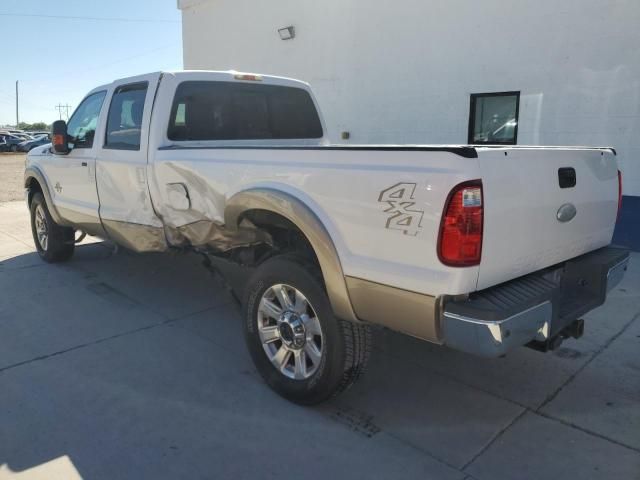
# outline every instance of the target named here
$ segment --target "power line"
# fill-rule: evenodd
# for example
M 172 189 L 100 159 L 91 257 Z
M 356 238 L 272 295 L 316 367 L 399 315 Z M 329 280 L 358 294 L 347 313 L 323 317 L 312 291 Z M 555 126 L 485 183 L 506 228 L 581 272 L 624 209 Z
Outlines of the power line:
M 55 108 L 59 111 L 60 120 L 62 120 L 62 112 L 64 109 L 67 122 L 69 118 L 69 111 L 71 108 L 71 106 L 67 104 L 63 105 L 62 104 L 58 104 Z
M 149 19 L 131 18 L 103 17 L 77 16 L 47 15 L 41 14 L 22 14 L 0 13 L 0 16 L 5 17 L 41 18 L 53 19 L 76 20 L 104 21 L 111 22 L 125 22 L 148 23 L 181 23 L 177 20 Z
M 175 47 L 175 44 L 170 44 L 162 46 L 153 49 L 140 52 L 136 54 L 118 59 L 110 62 L 98 64 L 84 68 L 76 75 L 75 74 L 76 79 L 93 72 L 122 63 L 138 58 L 147 56 L 160 51 Z M 33 81 L 27 80 L 26 82 L 33 86 L 44 85 L 41 81 L 59 77 L 58 73 L 52 73 L 47 75 L 40 75 L 37 77 L 37 81 Z M 57 90 L 52 93 L 60 93 L 75 90 L 75 88 L 67 88 L 69 89 Z
M 10 93 L 12 94 L 4 93 L 7 91 L 0 91 L 0 102 L 15 104 L 15 93 Z M 20 104 L 25 105 L 35 109 L 48 110 L 49 108 L 42 107 L 42 105 L 33 103 L 33 102 L 24 99 L 23 91 L 22 93 L 21 91 Z M 21 85 L 25 82 L 21 79 Z
M 97 65 L 89 68 L 83 69 L 82 74 L 90 73 L 95 71 L 134 59 L 146 56 L 175 46 L 174 44 L 169 44 L 148 50 L 110 62 Z M 51 107 L 44 107 L 41 105 L 37 105 L 30 101 L 26 100 L 21 96 L 20 103 L 31 107 L 30 110 L 41 111 L 51 111 Z M 15 97 L 7 92 L 0 90 L 0 102 L 9 105 L 15 103 Z M 65 114 L 68 120 L 71 106 L 67 105 L 58 105 L 54 107 L 58 111 L 60 119 L 62 119 L 63 110 Z M 51 93 L 57 94 L 73 91 L 77 92 L 76 87 L 59 90 L 59 89 Z M 40 81 L 55 77 L 57 75 L 53 74 L 51 75 L 39 76 L 38 79 Z M 39 81 L 35 86 L 40 85 Z M 32 82 L 26 81 L 30 84 Z

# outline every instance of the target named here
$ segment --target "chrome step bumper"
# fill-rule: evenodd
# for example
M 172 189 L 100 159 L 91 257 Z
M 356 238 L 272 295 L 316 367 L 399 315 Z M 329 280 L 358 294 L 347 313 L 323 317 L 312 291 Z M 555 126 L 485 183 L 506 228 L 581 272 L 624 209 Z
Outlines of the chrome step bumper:
M 629 251 L 614 247 L 606 247 L 573 259 L 561 264 L 470 295 L 468 299 L 450 301 L 445 304 L 442 319 L 442 327 L 445 344 L 454 349 L 486 357 L 500 356 L 517 347 L 533 342 L 547 342 L 559 335 L 561 331 L 581 316 L 604 303 L 607 294 L 621 281 L 628 266 Z

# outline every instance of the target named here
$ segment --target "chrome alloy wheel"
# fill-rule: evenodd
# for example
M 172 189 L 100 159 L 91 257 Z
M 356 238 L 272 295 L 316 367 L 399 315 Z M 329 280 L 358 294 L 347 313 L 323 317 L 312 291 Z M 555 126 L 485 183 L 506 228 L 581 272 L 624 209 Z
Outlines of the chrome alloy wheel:
M 321 362 L 323 350 L 323 336 L 321 326 L 314 309 L 305 296 L 296 288 L 283 284 L 276 284 L 267 289 L 264 293 L 259 304 L 257 319 L 259 336 L 264 350 L 272 364 L 284 375 L 295 380 L 305 380 L 312 376 L 317 370 Z
M 35 223 L 36 231 L 38 242 L 42 250 L 46 251 L 48 246 L 48 228 L 45 214 L 42 205 L 37 205 L 35 212 Z

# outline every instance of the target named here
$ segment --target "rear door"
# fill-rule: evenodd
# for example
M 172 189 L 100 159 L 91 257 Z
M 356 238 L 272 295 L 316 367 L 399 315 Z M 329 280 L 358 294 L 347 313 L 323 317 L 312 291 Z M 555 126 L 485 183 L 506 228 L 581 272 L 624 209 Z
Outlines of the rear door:
M 477 289 L 482 289 L 547 267 L 607 245 L 611 242 L 617 215 L 618 191 L 618 175 L 615 155 L 608 149 L 550 148 L 477 148 L 483 184 L 484 204 L 484 230 L 482 255 Z
M 125 79 L 116 83 L 110 91 L 106 130 L 97 161 L 97 180 L 100 203 L 100 217 L 107 233 L 115 241 L 135 251 L 148 251 L 163 250 L 165 246 L 164 234 L 161 223 L 153 210 L 150 198 L 147 177 L 147 158 L 150 116 L 156 91 L 160 77 L 159 73 Z

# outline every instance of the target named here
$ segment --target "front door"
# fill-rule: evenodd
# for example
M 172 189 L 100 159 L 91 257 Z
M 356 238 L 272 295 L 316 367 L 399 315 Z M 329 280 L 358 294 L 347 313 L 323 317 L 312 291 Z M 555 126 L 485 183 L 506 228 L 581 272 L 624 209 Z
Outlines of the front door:
M 98 153 L 97 164 L 97 182 L 100 201 L 100 217 L 107 233 L 116 242 L 135 251 L 160 251 L 166 249 L 166 244 L 162 224 L 154 212 L 149 192 L 147 176 L 147 155 L 150 117 L 154 98 L 160 74 L 152 74 L 127 79 L 119 82 L 112 88 L 106 124 L 104 143 Z
M 107 91 L 103 90 L 90 93 L 80 104 L 68 122 L 68 128 L 69 142 L 72 149 L 68 155 L 49 155 L 42 165 L 49 182 L 53 201 L 63 218 L 90 234 L 99 235 L 104 235 L 100 222 L 98 211 L 98 198 L 96 186 L 96 155 L 98 142 L 94 141 L 96 136 L 96 129 Z

